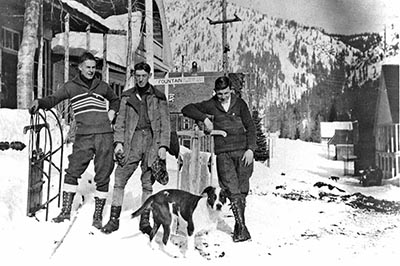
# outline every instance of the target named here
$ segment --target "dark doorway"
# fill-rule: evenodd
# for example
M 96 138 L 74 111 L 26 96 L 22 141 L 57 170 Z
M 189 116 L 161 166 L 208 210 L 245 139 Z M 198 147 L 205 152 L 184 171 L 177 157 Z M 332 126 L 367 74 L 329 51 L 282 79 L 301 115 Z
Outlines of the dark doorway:
M 17 79 L 16 74 L 17 76 L 17 55 L 5 52 L 2 52 L 2 79 L 1 77 L 2 85 L 1 83 L 0 106 L 2 108 L 10 108 L 14 109 L 17 108 L 17 91 L 16 87 Z

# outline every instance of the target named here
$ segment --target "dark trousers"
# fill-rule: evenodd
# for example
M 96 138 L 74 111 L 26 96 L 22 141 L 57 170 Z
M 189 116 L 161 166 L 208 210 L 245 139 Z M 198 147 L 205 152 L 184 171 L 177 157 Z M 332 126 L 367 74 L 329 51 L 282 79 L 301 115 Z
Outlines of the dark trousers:
M 96 190 L 102 192 L 108 192 L 109 187 L 110 177 L 114 167 L 113 154 L 113 133 L 105 133 L 103 134 L 76 135 L 71 154 L 68 156 L 69 164 L 65 176 L 64 183 L 71 185 L 78 185 L 78 180 L 87 168 L 91 160 L 94 159 L 94 165 L 95 175 L 94 179 L 96 186 Z
M 117 206 L 121 206 L 123 202 L 124 194 L 124 190 L 127 183 L 132 175 L 140 164 L 141 166 L 142 202 L 142 203 L 151 195 L 153 190 L 151 186 L 155 183 L 151 178 L 151 169 L 148 165 L 148 155 L 152 145 L 152 134 L 150 130 L 137 130 L 134 134 L 131 143 L 131 148 L 129 152 L 129 156 L 126 163 L 122 166 L 118 164 L 115 173 L 115 180 L 113 194 L 112 205 Z
M 216 160 L 217 170 L 219 181 L 220 187 L 228 193 L 228 197 L 231 199 L 238 197 L 246 197 L 249 192 L 249 180 L 253 172 L 254 163 L 250 164 L 249 166 L 245 166 L 244 161 L 242 158 L 244 154 L 245 150 L 240 150 L 238 151 L 226 152 L 218 154 Z

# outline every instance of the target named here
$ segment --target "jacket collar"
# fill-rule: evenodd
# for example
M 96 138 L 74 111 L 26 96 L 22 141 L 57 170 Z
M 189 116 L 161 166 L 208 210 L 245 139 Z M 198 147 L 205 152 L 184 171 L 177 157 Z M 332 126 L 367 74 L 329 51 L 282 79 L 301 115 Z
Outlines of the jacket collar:
M 161 99 L 166 100 L 165 94 L 161 92 L 155 88 L 154 87 L 154 86 L 150 84 L 149 90 L 149 94 L 151 95 L 155 95 L 157 98 Z M 137 87 L 136 86 L 127 90 L 122 93 L 121 97 L 130 97 L 132 94 L 135 95 L 137 91 Z
M 236 94 L 232 93 L 231 95 L 230 104 L 228 111 L 236 104 L 238 97 Z M 222 105 L 218 100 L 216 96 L 213 97 L 216 103 L 216 107 L 221 111 L 226 112 Z
M 136 86 L 122 93 L 121 97 L 129 97 L 127 100 L 127 104 L 128 104 L 133 107 L 133 109 L 137 112 L 139 112 L 138 107 L 139 105 L 140 107 L 141 102 L 138 97 L 137 94 L 139 94 L 138 88 Z M 154 88 L 149 84 L 150 85 L 146 94 L 150 94 L 150 95 L 154 94 Z

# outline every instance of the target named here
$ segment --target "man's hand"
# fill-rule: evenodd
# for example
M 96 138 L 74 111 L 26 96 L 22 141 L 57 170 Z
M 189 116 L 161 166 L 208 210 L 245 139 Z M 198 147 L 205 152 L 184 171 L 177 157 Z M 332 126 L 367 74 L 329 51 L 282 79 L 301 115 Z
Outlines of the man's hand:
M 254 155 L 252 150 L 248 149 L 244 154 L 242 158 L 245 162 L 245 166 L 249 166 L 249 165 L 254 162 L 253 161 Z
M 108 118 L 111 123 L 112 123 L 115 117 L 115 113 L 117 113 L 115 111 L 110 109 L 108 112 Z
M 124 153 L 124 151 L 122 143 L 117 143 L 117 144 L 114 149 L 114 154 L 116 159 L 119 164 L 122 164 L 122 162 L 125 156 Z
M 30 108 L 29 109 L 29 113 L 32 115 L 36 113 L 39 109 L 39 102 L 36 98 L 32 103 Z
M 207 117 L 204 121 L 205 128 L 204 131 L 207 132 L 211 132 L 213 129 L 213 124 L 211 120 Z
M 158 151 L 158 157 L 163 160 L 166 160 L 166 148 L 164 147 L 160 147 Z

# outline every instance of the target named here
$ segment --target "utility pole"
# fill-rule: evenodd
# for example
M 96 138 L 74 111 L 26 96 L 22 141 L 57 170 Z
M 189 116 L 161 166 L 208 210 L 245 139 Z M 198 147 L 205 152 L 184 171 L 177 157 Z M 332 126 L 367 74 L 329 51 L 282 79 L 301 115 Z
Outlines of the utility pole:
M 130 87 L 130 80 L 134 78 L 132 76 L 131 78 L 132 64 L 132 59 L 133 61 L 132 54 L 132 0 L 128 0 L 128 17 L 127 38 L 127 44 L 126 65 L 126 69 L 125 82 L 124 91 L 129 89 Z
M 384 57 L 386 57 L 386 24 L 384 24 Z
M 221 24 L 222 24 L 222 44 L 223 60 L 222 64 L 223 66 L 223 70 L 225 77 L 228 73 L 228 54 L 227 54 L 230 50 L 229 46 L 227 43 L 227 25 L 225 24 L 229 23 L 241 21 L 241 20 L 235 13 L 233 19 L 227 19 L 226 10 L 227 4 L 226 0 L 222 0 L 222 20 L 218 21 L 214 21 L 209 18 L 206 19 L 209 21 L 210 25 Z

